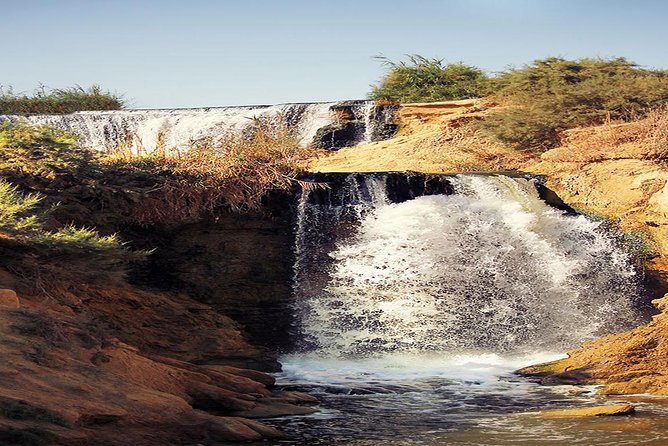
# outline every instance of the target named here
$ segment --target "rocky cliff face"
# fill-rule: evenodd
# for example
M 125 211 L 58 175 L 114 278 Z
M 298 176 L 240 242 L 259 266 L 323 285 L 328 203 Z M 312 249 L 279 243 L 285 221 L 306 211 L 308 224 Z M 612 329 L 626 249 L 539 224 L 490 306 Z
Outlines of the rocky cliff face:
M 119 232 L 134 248 L 153 249 L 148 262 L 131 267 L 129 280 L 101 271 L 95 283 L 78 279 L 74 270 L 67 280 L 54 276 L 25 276 L 22 268 L 0 268 L 0 422 L 0 444 L 125 445 L 208 444 L 280 438 L 283 434 L 253 418 L 312 413 L 315 399 L 301 393 L 275 391 L 273 377 L 256 370 L 275 371 L 280 366 L 253 334 L 262 332 L 258 324 L 272 317 L 285 325 L 282 315 L 271 311 L 289 291 L 291 244 L 291 228 L 283 213 L 289 211 L 289 196 L 275 198 L 264 214 L 240 216 L 222 213 L 212 221 L 160 227 L 142 227 L 131 223 L 128 210 L 141 201 L 121 187 L 84 183 L 70 177 L 44 185 L 25 178 L 12 179 L 25 190 L 46 194 L 43 204 L 62 203 L 49 215 L 54 228 L 69 222 L 95 227 L 104 233 Z M 33 261 L 26 253 L 13 252 L 3 245 L 0 249 L 3 265 L 11 265 L 6 260 L 23 256 L 22 263 Z M 41 259 L 34 269 L 38 274 L 45 261 L 59 263 L 57 259 Z M 285 329 L 276 321 L 275 330 Z
M 668 175 L 665 153 L 668 144 L 663 119 L 659 114 L 637 122 L 571 130 L 562 136 L 562 145 L 540 155 L 512 152 L 464 124 L 483 117 L 495 104 L 478 100 L 426 104 L 409 104 L 401 107 L 397 116 L 402 128 L 397 137 L 389 140 L 341 150 L 336 153 L 312 162 L 311 169 L 315 171 L 346 171 L 411 170 L 434 173 L 458 172 L 475 170 L 490 171 L 518 170 L 545 176 L 547 186 L 554 191 L 571 207 L 609 219 L 615 227 L 637 237 L 646 258 L 645 264 L 653 290 L 647 300 L 660 297 L 666 290 L 668 271 Z M 650 323 L 627 333 L 607 337 L 570 353 L 570 358 L 539 369 L 544 374 L 558 373 L 560 378 L 576 382 L 604 383 L 607 393 L 627 393 L 648 392 L 666 394 L 666 377 L 668 373 L 665 341 L 668 337 L 666 302 L 664 298 L 655 302 L 662 312 Z
M 642 133 L 633 130 L 641 123 L 629 123 L 592 128 L 571 130 L 564 135 L 562 146 L 546 152 L 537 159 L 525 164 L 522 168 L 547 176 L 547 184 L 556 190 L 567 203 L 587 211 L 612 219 L 623 231 L 640 230 L 647 233 L 655 245 L 651 246 L 661 258 L 668 255 L 668 172 L 665 161 L 657 157 L 656 146 L 640 140 Z
M 291 296 L 291 287 L 293 259 L 293 230 L 289 207 L 290 196 L 274 197 L 274 204 L 281 204 L 282 210 L 271 215 L 243 215 L 225 214 L 213 221 L 193 223 L 174 230 L 150 258 L 150 271 L 146 278 L 154 287 L 180 290 L 199 302 L 205 303 L 239 323 L 247 339 L 254 345 L 278 351 L 287 346 L 292 317 L 288 307 Z M 278 364 L 266 354 L 264 360 L 249 357 L 245 365 L 268 371 L 278 371 Z

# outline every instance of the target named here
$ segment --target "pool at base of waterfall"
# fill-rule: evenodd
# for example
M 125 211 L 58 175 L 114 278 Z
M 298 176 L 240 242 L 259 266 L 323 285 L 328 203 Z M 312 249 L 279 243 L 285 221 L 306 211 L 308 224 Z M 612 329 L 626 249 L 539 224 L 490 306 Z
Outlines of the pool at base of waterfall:
M 366 359 L 325 358 L 310 354 L 285 356 L 281 359 L 284 371 L 277 375 L 277 387 L 286 390 L 308 391 L 320 399 L 319 412 L 311 415 L 265 420 L 288 434 L 289 438 L 271 444 L 282 445 L 354 445 L 360 446 L 385 445 L 591 445 L 668 445 L 668 432 L 665 428 L 665 418 L 668 414 L 668 399 L 645 397 L 604 397 L 595 395 L 595 387 L 544 386 L 513 374 L 513 370 L 534 363 L 558 358 L 560 355 L 528 355 L 523 357 L 505 358 L 495 354 L 463 354 L 439 357 L 426 355 L 395 355 Z M 638 412 L 633 416 L 618 417 L 547 418 L 537 413 L 544 409 L 621 403 L 630 401 Z

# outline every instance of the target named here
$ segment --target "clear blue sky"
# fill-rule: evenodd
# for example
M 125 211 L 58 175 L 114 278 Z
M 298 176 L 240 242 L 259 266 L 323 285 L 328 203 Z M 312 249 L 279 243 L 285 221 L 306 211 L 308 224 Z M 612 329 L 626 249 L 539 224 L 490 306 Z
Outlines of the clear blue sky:
M 97 84 L 125 95 L 134 107 L 182 107 L 334 100 L 365 97 L 370 85 L 381 77 L 384 68 L 371 57 L 382 54 L 396 60 L 413 53 L 468 63 L 492 71 L 553 55 L 575 58 L 587 56 L 624 56 L 647 67 L 668 68 L 668 1 L 658 0 L 393 0 L 375 1 L 353 0 L 133 0 L 0 0 L 0 40 L 3 46 L 0 61 L 0 84 L 22 91 L 31 91 L 40 83 L 50 87 Z

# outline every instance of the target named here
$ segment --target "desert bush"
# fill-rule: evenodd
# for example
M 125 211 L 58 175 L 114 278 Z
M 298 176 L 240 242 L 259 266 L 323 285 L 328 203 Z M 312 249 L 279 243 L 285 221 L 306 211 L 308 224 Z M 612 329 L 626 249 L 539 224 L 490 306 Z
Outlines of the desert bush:
M 368 98 L 379 101 L 404 103 L 462 99 L 484 96 L 487 86 L 487 76 L 481 69 L 461 63 L 446 63 L 441 59 L 429 59 L 419 55 L 410 55 L 407 62 L 394 62 L 384 57 L 377 57 L 388 68 L 387 72 L 377 85 L 373 86 Z
M 45 113 L 61 114 L 87 110 L 118 110 L 124 108 L 125 104 L 121 97 L 108 91 L 103 91 L 99 85 L 94 85 L 88 88 L 77 86 L 61 89 L 55 89 L 49 90 L 43 87 L 38 88 L 33 94 L 19 93 L 14 93 L 11 88 L 7 90 L 0 89 L 0 114 Z
M 42 198 L 36 194 L 24 194 L 5 180 L 0 180 L 0 243 L 4 245 L 11 245 L 25 248 L 30 251 L 35 251 L 40 253 L 42 257 L 58 257 L 60 261 L 65 261 L 69 257 L 75 258 L 83 256 L 88 264 L 103 269 L 108 272 L 115 266 L 121 266 L 135 256 L 118 239 L 115 235 L 102 236 L 93 230 L 85 228 L 79 228 L 69 225 L 54 231 L 49 231 L 43 228 L 42 215 L 34 209 Z
M 43 180 L 45 184 L 52 184 L 53 180 L 63 176 L 76 177 L 89 180 L 103 174 L 103 169 L 94 152 L 76 146 L 76 138 L 67 132 L 47 126 L 35 126 L 25 123 L 0 123 L 0 175 L 6 179 L 0 179 L 0 230 L 18 239 L 40 244 L 47 248 L 62 252 L 93 253 L 117 248 L 120 244 L 115 236 L 100 236 L 93 230 L 67 225 L 56 231 L 45 231 L 42 222 L 46 209 L 37 209 L 44 196 L 37 193 L 21 193 L 7 178 L 16 180 L 26 178 Z
M 36 291 L 47 293 L 51 285 L 61 279 L 98 279 L 104 276 L 108 282 L 123 279 L 129 264 L 145 257 L 146 252 L 129 250 L 116 235 L 101 235 L 95 230 L 70 224 L 59 224 L 50 218 L 52 212 L 57 210 L 59 200 L 67 197 L 65 190 L 74 186 L 76 195 L 90 185 L 93 191 L 104 174 L 104 169 L 93 152 L 76 147 L 76 138 L 66 132 L 43 126 L 33 126 L 21 122 L 0 124 L 0 249 L 1 265 L 13 271 Z M 57 195 L 47 201 L 45 193 Z
M 108 284 L 123 283 L 131 264 L 144 260 L 148 252 L 128 249 L 115 235 L 103 236 L 90 229 L 68 226 L 63 229 L 48 231 L 36 223 L 31 230 L 5 225 L 0 229 L 0 266 L 12 272 L 18 279 L 23 289 L 33 294 L 55 299 L 56 295 L 63 291 L 62 285 L 74 289 L 81 283 L 92 282 Z M 35 215 L 26 217 L 32 221 L 36 220 Z
M 668 100 L 668 74 L 664 71 L 644 69 L 623 58 L 569 60 L 554 57 L 534 62 L 521 68 L 508 70 L 491 81 L 491 88 L 503 106 L 480 123 L 481 128 L 517 150 L 544 150 L 558 146 L 561 131 L 579 126 L 602 124 L 607 121 L 627 121 L 644 117 L 653 109 Z

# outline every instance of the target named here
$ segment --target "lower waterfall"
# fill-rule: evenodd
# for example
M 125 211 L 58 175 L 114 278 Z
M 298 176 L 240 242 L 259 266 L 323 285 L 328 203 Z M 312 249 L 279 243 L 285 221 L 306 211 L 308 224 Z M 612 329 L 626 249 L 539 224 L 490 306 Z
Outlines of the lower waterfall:
M 294 276 L 295 345 L 292 352 L 280 357 L 284 371 L 277 375 L 278 389 L 308 391 L 321 400 L 319 413 L 272 422 L 292 436 L 279 444 L 372 446 L 381 445 L 549 445 L 582 444 L 600 446 L 650 444 L 666 444 L 665 409 L 659 404 L 643 403 L 644 418 L 626 420 L 623 428 L 601 432 L 600 419 L 545 420 L 537 412 L 542 409 L 602 404 L 593 387 L 544 386 L 513 374 L 518 368 L 562 357 L 565 352 L 588 340 L 637 325 L 646 319 L 637 309 L 642 289 L 641 275 L 619 237 L 609 232 L 603 222 L 550 206 L 538 196 L 544 189 L 531 178 L 496 175 L 418 176 L 392 173 L 324 177 L 333 180 L 331 188 L 303 191 L 298 204 Z
M 363 184 L 349 183 L 346 193 L 352 197 L 338 206 L 309 203 L 307 195 L 301 198 L 297 244 L 298 259 L 295 274 L 296 305 L 304 349 L 329 357 L 364 357 L 390 353 L 470 353 L 562 352 L 583 342 L 639 323 L 633 304 L 639 295 L 639 281 L 632 259 L 615 237 L 602 228 L 602 223 L 581 215 L 573 216 L 553 208 L 540 199 L 531 179 L 500 176 L 462 175 L 450 178 L 455 194 L 423 196 L 399 203 L 389 203 L 383 176 L 366 178 Z M 334 228 L 334 240 L 321 240 L 325 225 Z

